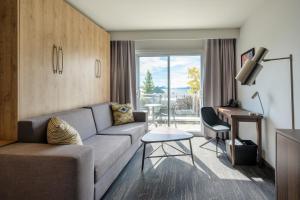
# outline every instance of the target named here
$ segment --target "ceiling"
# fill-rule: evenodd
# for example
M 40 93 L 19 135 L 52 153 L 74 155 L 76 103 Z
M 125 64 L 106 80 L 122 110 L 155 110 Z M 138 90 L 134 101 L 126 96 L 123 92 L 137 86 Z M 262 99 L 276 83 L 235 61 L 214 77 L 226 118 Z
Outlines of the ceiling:
M 108 31 L 115 31 L 150 30 L 164 30 L 187 29 L 199 29 L 222 28 L 239 28 L 250 15 L 255 13 L 255 9 L 265 2 L 271 0 L 186 0 L 65 0 L 78 9 Z

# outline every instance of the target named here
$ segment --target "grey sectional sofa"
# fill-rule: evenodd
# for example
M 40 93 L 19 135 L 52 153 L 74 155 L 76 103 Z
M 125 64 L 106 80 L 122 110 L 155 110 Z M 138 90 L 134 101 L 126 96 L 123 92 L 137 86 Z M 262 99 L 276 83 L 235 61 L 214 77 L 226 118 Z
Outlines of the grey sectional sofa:
M 58 200 L 62 199 L 79 200 L 83 200 L 100 199 L 141 145 L 140 139 L 147 131 L 147 118 L 146 113 L 140 112 L 134 112 L 135 122 L 126 125 L 112 126 L 112 116 L 109 103 L 105 103 L 84 108 L 72 110 L 64 112 L 51 114 L 20 121 L 18 125 L 18 131 L 19 143 L 9 145 L 0 149 L 0 196 L 2 200 L 11 199 L 49 200 L 52 199 Z M 53 145 L 47 144 L 46 132 L 48 120 L 53 116 L 57 116 L 64 120 L 77 129 L 81 136 L 84 145 Z

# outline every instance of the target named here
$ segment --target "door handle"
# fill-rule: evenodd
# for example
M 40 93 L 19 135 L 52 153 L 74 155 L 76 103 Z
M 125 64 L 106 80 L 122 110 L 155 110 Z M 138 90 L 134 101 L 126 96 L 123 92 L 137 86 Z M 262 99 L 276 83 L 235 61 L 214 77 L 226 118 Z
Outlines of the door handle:
M 63 48 L 60 46 L 58 49 L 58 54 L 60 57 L 60 59 L 58 59 L 58 63 L 59 63 L 60 60 L 61 62 L 61 64 L 58 64 L 58 71 L 59 74 L 62 74 L 64 69 L 64 57 Z
M 52 51 L 52 66 L 53 74 L 56 74 L 57 73 L 58 65 L 58 50 L 56 45 L 54 43 Z
M 97 78 L 101 78 L 101 70 L 102 64 L 100 59 L 98 59 L 98 67 Z
M 99 69 L 99 62 L 98 61 L 100 60 L 96 59 L 95 62 L 95 77 L 98 78 L 98 74 L 99 72 L 98 73 Z

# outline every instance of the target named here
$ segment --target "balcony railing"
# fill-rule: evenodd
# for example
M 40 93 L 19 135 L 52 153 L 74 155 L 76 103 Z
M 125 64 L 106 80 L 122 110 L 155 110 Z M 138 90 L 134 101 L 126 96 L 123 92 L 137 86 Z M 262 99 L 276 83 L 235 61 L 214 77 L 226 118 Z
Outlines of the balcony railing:
M 171 93 L 170 98 L 170 107 L 168 111 L 168 95 L 165 93 L 161 94 L 141 94 L 139 100 L 139 109 L 149 112 L 148 116 L 149 122 L 154 126 L 163 126 L 167 125 L 168 121 L 168 115 L 170 115 L 170 124 L 178 128 L 185 129 L 195 129 L 200 131 L 200 102 L 201 96 L 197 94 L 179 94 Z

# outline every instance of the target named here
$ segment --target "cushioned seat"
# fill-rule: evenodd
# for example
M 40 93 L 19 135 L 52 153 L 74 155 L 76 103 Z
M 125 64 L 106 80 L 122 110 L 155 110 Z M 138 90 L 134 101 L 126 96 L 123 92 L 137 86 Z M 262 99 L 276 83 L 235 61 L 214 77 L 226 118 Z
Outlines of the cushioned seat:
M 41 199 L 46 195 L 48 200 L 58 196 L 58 199 L 92 199 L 92 195 L 97 200 L 101 198 L 140 146 L 142 142 L 137 138 L 147 132 L 147 114 L 143 112 L 133 112 L 134 118 L 136 123 L 112 127 L 113 121 L 109 102 L 83 108 L 45 115 L 23 120 L 18 123 L 18 141 L 24 143 L 47 143 L 47 129 L 49 120 L 53 117 L 57 117 L 65 121 L 78 131 L 84 145 L 65 145 L 33 144 L 26 144 L 27 150 L 21 148 L 23 144 L 16 150 L 22 154 L 16 156 L 1 154 L 3 148 L 0 148 L 0 168 L 6 167 L 5 170 L 0 170 L 0 184 L 6 182 L 9 188 L 14 188 L 18 197 L 23 195 L 29 191 L 29 195 L 34 195 L 34 199 Z M 46 173 L 45 176 L 39 176 L 38 180 L 32 175 L 36 170 L 41 173 Z M 20 182 L 10 178 L 7 174 L 16 174 L 17 172 Z M 22 163 L 21 168 L 16 170 L 16 163 Z M 53 184 L 49 187 L 47 183 L 53 183 L 53 177 L 58 184 Z M 31 155 L 30 151 L 38 152 L 38 155 Z M 101 130 L 109 135 L 100 135 Z M 42 149 L 45 147 L 50 147 L 50 151 Z M 0 194 L 7 190 L 1 190 L 0 186 Z M 45 193 L 45 188 L 51 188 Z M 56 170 L 61 167 L 63 171 Z M 35 163 L 41 163 L 39 166 Z
M 133 112 L 135 122 L 133 123 L 126 124 L 122 125 L 113 126 L 112 112 L 109 103 L 105 103 L 103 104 L 99 104 L 88 107 L 87 108 L 91 109 L 94 116 L 96 126 L 97 130 L 97 134 L 104 135 L 126 135 L 130 136 L 131 140 L 132 145 L 133 144 L 142 136 L 147 132 L 148 128 L 147 117 L 146 113 L 142 112 Z
M 212 129 L 219 132 L 222 131 L 227 132 L 225 131 L 230 131 L 230 128 L 228 126 L 220 125 L 214 125 L 216 126 L 212 126 Z
M 100 132 L 99 134 L 104 135 L 126 135 L 130 136 L 132 144 L 136 142 L 139 138 L 145 134 L 145 129 L 146 124 L 143 122 L 133 122 L 135 123 L 130 123 L 122 125 L 112 126 L 108 128 L 101 131 Z
M 83 142 L 85 146 L 86 145 L 91 146 L 94 150 L 95 159 L 94 163 L 95 169 L 95 183 L 103 176 L 110 167 L 112 167 L 115 162 L 131 147 L 131 143 L 130 138 L 129 136 L 120 136 L 116 137 L 103 135 L 97 135 L 88 139 Z

